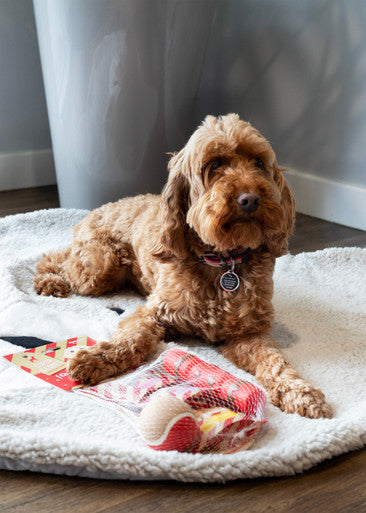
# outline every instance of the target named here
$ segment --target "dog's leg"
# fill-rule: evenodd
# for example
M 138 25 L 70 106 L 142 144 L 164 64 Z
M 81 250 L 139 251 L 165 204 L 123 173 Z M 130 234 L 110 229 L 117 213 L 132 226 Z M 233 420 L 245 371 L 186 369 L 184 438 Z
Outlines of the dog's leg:
M 42 258 L 38 263 L 36 269 L 36 274 L 34 278 L 34 287 L 37 293 L 41 295 L 52 295 L 56 297 L 67 297 L 70 293 L 70 285 L 64 276 L 63 267 L 64 262 L 66 261 L 70 254 L 70 249 L 52 252 L 47 255 L 43 254 Z
M 325 400 L 324 394 L 301 378 L 285 357 L 281 354 L 275 341 L 268 335 L 240 340 L 233 340 L 223 345 L 222 350 L 223 355 L 234 362 L 238 366 L 253 374 L 265 388 L 272 403 L 287 413 L 298 413 L 303 416 L 311 418 L 331 418 L 332 410 Z
M 155 311 L 145 306 L 141 306 L 130 316 L 119 323 L 118 329 L 112 337 L 110 342 L 101 342 L 88 349 L 80 349 L 68 363 L 68 371 L 71 378 L 88 384 L 94 384 L 137 367 L 143 363 L 149 354 L 153 352 L 157 345 L 164 338 L 165 330 L 156 320 Z
M 98 296 L 111 291 L 121 289 L 127 278 L 133 274 L 133 267 L 130 249 L 122 247 L 115 251 L 110 245 L 93 240 L 82 243 L 75 243 L 67 249 L 62 251 L 52 252 L 48 255 L 44 255 L 36 267 L 37 273 L 34 279 L 34 285 L 37 293 L 43 295 L 53 295 L 57 297 L 66 297 L 72 292 L 82 295 L 89 295 Z

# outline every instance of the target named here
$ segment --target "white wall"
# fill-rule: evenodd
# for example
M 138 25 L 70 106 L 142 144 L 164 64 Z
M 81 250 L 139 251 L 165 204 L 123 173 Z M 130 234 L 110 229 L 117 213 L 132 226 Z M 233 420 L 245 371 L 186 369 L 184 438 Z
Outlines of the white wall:
M 31 0 L 0 0 L 0 67 L 1 71 L 0 92 L 0 190 L 14 189 L 56 183 L 48 121 L 41 70 L 37 38 L 34 19 L 33 6 Z
M 273 144 L 281 164 L 289 169 L 287 176 L 295 191 L 298 209 L 303 212 L 360 228 L 366 228 L 366 0 L 170 0 L 176 7 L 175 16 L 181 17 L 183 29 L 179 35 L 169 32 L 169 16 L 165 21 L 165 52 L 170 51 L 174 42 L 177 65 L 186 59 L 187 44 L 179 40 L 192 25 L 192 16 L 197 16 L 197 1 L 201 11 L 205 5 L 210 28 L 205 44 L 205 52 L 197 89 L 192 95 L 179 100 L 174 127 L 163 123 L 154 136 L 167 141 L 166 151 L 176 151 L 207 113 L 219 114 L 234 111 L 257 126 Z M 8 152 L 43 151 L 42 160 L 52 159 L 50 142 L 31 0 L 3 0 L 0 4 L 0 63 L 3 69 L 0 93 L 0 190 L 4 187 L 4 170 L 8 165 L 2 166 L 2 154 Z M 24 155 L 24 167 L 26 176 L 39 180 L 29 166 L 30 159 Z M 150 0 L 158 3 L 162 13 L 167 0 Z M 16 174 L 13 170 L 7 177 L 11 181 Z M 166 158 L 162 155 L 161 166 L 165 166 Z M 161 70 L 167 77 L 172 70 Z M 165 101 L 176 101 L 169 97 Z
M 221 12 L 217 15 L 207 53 L 200 94 L 196 99 L 197 111 L 196 122 L 206 112 L 222 113 L 230 111 L 237 111 L 261 130 L 273 144 L 281 164 L 289 168 L 288 178 L 295 192 L 299 211 L 366 230 L 366 1 L 361 0 L 228 0 L 225 4 L 218 2 Z
M 342 180 L 366 187 L 366 2 L 361 0 L 228 0 L 221 4 L 222 14 L 217 16 L 207 53 L 200 95 L 196 101 L 199 117 L 206 111 L 224 112 L 238 110 L 262 130 L 276 147 L 279 158 L 285 165 L 334 180 Z

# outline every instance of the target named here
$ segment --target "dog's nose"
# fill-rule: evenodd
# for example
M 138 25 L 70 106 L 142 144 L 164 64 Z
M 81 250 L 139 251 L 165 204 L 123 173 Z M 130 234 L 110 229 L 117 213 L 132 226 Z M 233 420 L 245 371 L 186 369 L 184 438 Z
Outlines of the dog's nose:
M 250 213 L 255 212 L 258 208 L 261 201 L 261 199 L 259 195 L 252 193 L 248 192 L 250 193 L 244 193 L 240 195 L 237 199 L 237 203 L 238 203 L 243 212 Z

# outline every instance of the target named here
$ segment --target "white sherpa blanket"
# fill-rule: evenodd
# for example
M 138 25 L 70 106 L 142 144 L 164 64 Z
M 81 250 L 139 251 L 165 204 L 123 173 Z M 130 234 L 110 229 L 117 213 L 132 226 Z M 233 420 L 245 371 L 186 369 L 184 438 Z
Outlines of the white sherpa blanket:
M 265 412 L 268 420 L 250 451 L 228 455 L 196 455 L 173 452 L 156 452 L 146 447 L 131 430 L 122 415 L 86 398 L 60 390 L 12 366 L 3 359 L 0 363 L 0 468 L 20 469 L 104 478 L 175 479 L 185 481 L 222 481 L 239 478 L 293 474 L 305 470 L 323 460 L 363 446 L 366 440 L 366 250 L 357 248 L 333 249 L 279 258 L 276 265 L 274 306 L 276 311 L 275 335 L 286 355 L 304 378 L 323 390 L 334 411 L 334 419 L 313 420 L 286 414 L 268 403 Z M 32 286 L 35 263 L 43 252 L 66 246 L 71 238 L 71 227 L 86 215 L 86 211 L 56 209 L 12 216 L 0 220 L 0 337 L 28 335 L 54 341 L 80 335 L 88 335 L 97 340 L 107 340 L 116 327 L 120 316 L 106 307 L 122 307 L 129 313 L 144 300 L 131 293 L 116 294 L 100 298 L 72 297 L 65 299 L 36 296 Z M 255 382 L 254 378 L 227 362 L 215 348 L 196 341 L 184 341 L 178 344 L 244 379 Z M 0 340 L 0 354 L 7 354 L 22 349 Z

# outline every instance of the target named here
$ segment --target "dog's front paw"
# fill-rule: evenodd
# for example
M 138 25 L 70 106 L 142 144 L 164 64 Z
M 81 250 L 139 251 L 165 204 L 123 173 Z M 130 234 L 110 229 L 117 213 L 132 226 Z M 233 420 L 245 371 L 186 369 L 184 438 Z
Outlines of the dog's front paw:
M 102 342 L 86 349 L 79 349 L 73 357 L 67 362 L 67 370 L 71 379 L 78 381 L 84 384 L 93 385 L 124 372 L 119 363 L 117 351 L 115 345 L 108 342 Z
M 318 418 L 332 418 L 332 409 L 326 402 L 324 394 L 318 389 L 300 379 L 283 382 L 274 387 L 270 392 L 271 402 L 287 413 L 297 413 L 305 417 L 317 419 Z

